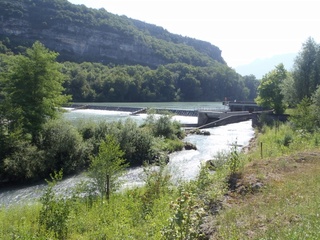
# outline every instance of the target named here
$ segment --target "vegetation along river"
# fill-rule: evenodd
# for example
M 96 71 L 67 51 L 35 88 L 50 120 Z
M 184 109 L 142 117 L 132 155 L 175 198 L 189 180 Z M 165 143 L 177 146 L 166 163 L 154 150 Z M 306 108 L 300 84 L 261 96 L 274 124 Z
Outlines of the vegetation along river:
M 192 143 L 197 146 L 197 150 L 185 150 L 171 154 L 169 163 L 167 166 L 175 181 L 182 180 L 187 180 L 194 179 L 197 175 L 199 171 L 201 163 L 211 159 L 220 152 L 225 152 L 229 151 L 232 145 L 236 143 L 241 148 L 249 144 L 250 139 L 254 136 L 254 130 L 251 125 L 251 120 L 242 122 L 214 128 L 205 129 L 210 132 L 210 136 L 196 135 L 188 135 L 184 140 Z M 125 120 L 129 117 L 138 123 L 142 123 L 147 116 L 147 114 L 130 115 L 130 112 L 112 111 L 84 109 L 67 111 L 63 116 L 71 121 L 83 119 L 87 119 L 112 121 Z M 108 106 L 145 107 L 149 108 L 199 110 L 207 110 L 209 109 L 223 111 L 227 110 L 225 106 L 220 102 L 175 103 L 100 103 Z M 47 184 L 38 184 L 36 185 L 18 189 L 0 190 L 0 206 L 15 203 L 25 203 L 41 196 L 43 190 Z M 139 167 L 128 170 L 123 178 L 124 182 L 123 187 L 137 186 L 143 184 L 142 173 L 143 175 L 143 168 Z M 81 174 L 66 179 L 57 185 L 57 191 L 64 191 L 75 185 L 85 177 Z M 173 119 L 185 123 L 197 123 L 197 117 L 183 116 L 174 116 Z

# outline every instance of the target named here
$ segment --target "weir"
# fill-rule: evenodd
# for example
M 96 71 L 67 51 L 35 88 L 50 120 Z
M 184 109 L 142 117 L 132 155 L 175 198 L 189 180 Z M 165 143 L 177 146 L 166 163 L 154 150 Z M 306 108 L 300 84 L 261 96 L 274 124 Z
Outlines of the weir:
M 252 118 L 252 114 L 248 111 L 229 111 L 207 110 L 197 110 L 175 109 L 164 109 L 158 108 L 153 110 L 157 113 L 171 112 L 173 114 L 183 116 L 193 116 L 198 118 L 197 124 L 183 124 L 182 123 L 183 127 L 194 128 L 199 128 L 199 129 L 216 127 L 228 124 L 241 122 L 242 121 L 246 121 Z M 137 107 L 126 107 L 120 106 L 122 107 L 112 106 L 105 106 L 90 104 L 72 104 L 70 107 L 74 108 L 75 110 L 80 109 L 92 109 L 112 111 L 119 111 L 130 112 L 130 115 L 135 115 L 143 113 L 147 113 L 148 108 L 142 107 L 141 108 Z M 252 107 L 251 102 L 250 105 Z

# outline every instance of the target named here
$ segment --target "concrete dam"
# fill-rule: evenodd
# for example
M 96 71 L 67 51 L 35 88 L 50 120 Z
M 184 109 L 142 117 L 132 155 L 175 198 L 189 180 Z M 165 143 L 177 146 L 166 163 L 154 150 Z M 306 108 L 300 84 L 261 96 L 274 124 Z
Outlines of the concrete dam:
M 175 115 L 186 116 L 191 116 L 198 117 L 197 124 L 183 124 L 183 127 L 197 128 L 201 129 L 221 126 L 223 125 L 245 121 L 252 119 L 252 114 L 248 111 L 223 111 L 225 112 L 210 110 L 196 110 L 174 109 L 164 109 L 158 108 L 153 110 L 157 113 L 162 113 L 169 112 Z M 73 104 L 69 107 L 76 109 L 74 110 L 81 109 L 91 109 L 113 111 L 120 111 L 129 112 L 133 115 L 143 113 L 147 113 L 148 109 L 147 108 L 131 107 L 126 107 L 104 106 L 100 106 L 92 104 L 85 105 L 77 104 Z

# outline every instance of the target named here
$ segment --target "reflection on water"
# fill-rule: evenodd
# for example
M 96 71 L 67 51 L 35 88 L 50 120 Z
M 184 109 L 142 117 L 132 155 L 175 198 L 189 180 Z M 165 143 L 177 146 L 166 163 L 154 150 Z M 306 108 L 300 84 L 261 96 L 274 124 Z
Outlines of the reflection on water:
M 201 163 L 213 158 L 219 151 L 229 151 L 232 144 L 236 143 L 240 146 L 246 146 L 254 135 L 254 130 L 251 126 L 251 120 L 246 122 L 237 123 L 219 127 L 206 129 L 212 134 L 208 136 L 198 135 L 189 135 L 184 140 L 192 143 L 197 146 L 197 150 L 185 150 L 171 154 L 169 163 L 167 166 L 171 172 L 174 180 L 187 180 L 194 179 L 197 175 L 199 171 Z M 124 120 L 130 117 L 141 124 L 148 115 L 142 114 L 135 116 L 131 116 L 126 112 L 119 112 L 84 109 L 86 110 L 78 110 L 65 113 L 65 117 L 70 120 L 83 119 L 105 120 L 107 121 Z M 0 205 L 5 205 L 15 203 L 25 203 L 29 201 L 33 201 L 40 196 L 46 184 L 40 184 L 38 185 L 16 190 L 4 191 L 0 192 Z M 130 169 L 122 179 L 124 182 L 124 187 L 138 186 L 143 184 L 143 168 L 139 168 Z M 69 178 L 60 183 L 56 189 L 57 192 L 65 190 L 72 187 L 77 183 L 84 179 L 85 175 L 78 175 Z M 197 123 L 197 117 L 175 116 L 174 119 L 184 123 Z

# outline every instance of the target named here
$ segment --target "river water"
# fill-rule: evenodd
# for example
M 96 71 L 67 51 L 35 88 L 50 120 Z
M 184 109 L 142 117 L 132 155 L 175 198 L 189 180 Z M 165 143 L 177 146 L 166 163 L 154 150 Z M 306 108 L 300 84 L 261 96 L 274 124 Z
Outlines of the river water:
M 237 144 L 239 150 L 243 147 L 248 145 L 250 140 L 254 135 L 254 130 L 251 125 L 251 120 L 219 127 L 206 129 L 210 134 L 209 136 L 197 135 L 188 135 L 184 140 L 192 143 L 197 146 L 197 150 L 185 150 L 171 154 L 169 163 L 167 166 L 175 181 L 187 181 L 195 178 L 199 172 L 201 163 L 214 158 L 220 152 L 228 152 L 231 148 L 233 144 Z M 126 112 L 97 110 L 84 109 L 80 110 L 69 111 L 64 114 L 64 118 L 74 121 L 82 119 L 87 119 L 111 121 L 123 120 L 131 118 L 138 123 L 142 123 L 147 116 L 146 114 L 141 114 L 133 116 Z M 19 189 L 0 190 L 0 206 L 9 205 L 15 203 L 21 203 L 34 202 L 42 193 L 47 184 L 39 184 Z M 113 103 L 114 106 L 139 107 L 177 109 L 195 110 L 212 109 L 223 111 L 227 110 L 221 103 L 141 103 L 119 104 Z M 143 185 L 143 169 L 140 167 L 128 170 L 123 179 L 123 188 L 128 187 Z M 74 186 L 82 180 L 86 178 L 83 173 L 66 179 L 59 184 L 56 191 L 63 192 Z M 197 123 L 197 117 L 181 116 L 174 116 L 174 119 L 183 123 Z M 112 104 L 107 104 L 108 106 L 112 106 Z

